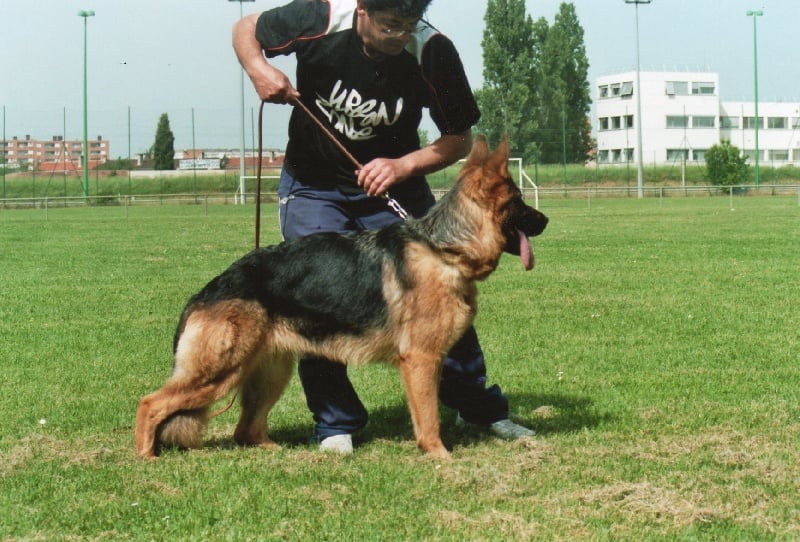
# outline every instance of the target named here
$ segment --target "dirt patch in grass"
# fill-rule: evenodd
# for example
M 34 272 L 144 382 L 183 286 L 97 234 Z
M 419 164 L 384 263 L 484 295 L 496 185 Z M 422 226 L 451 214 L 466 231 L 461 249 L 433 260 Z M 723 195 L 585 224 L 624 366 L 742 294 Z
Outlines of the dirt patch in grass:
M 653 440 L 644 439 L 628 448 L 625 453 L 639 460 L 654 461 L 670 465 L 691 462 L 709 462 L 723 468 L 733 481 L 743 481 L 749 479 L 759 480 L 763 483 L 779 484 L 791 479 L 800 480 L 800 467 L 794 461 L 788 460 L 794 453 L 787 441 L 781 441 L 762 434 L 747 434 L 733 429 L 715 428 L 707 432 L 688 435 L 666 435 Z
M 666 520 L 670 522 L 676 527 L 680 527 L 729 518 L 732 511 L 725 507 L 715 507 L 699 504 L 697 496 L 685 495 L 675 490 L 662 488 L 646 482 L 639 483 L 620 483 L 591 490 L 582 496 L 580 500 L 586 503 L 596 505 L 603 509 L 613 508 L 620 513 L 646 516 L 650 519 L 660 522 Z
M 559 497 L 589 507 L 587 515 L 601 517 L 620 515 L 625 525 L 635 525 L 638 520 L 677 529 L 713 523 L 729 523 L 762 530 L 766 533 L 800 533 L 800 513 L 785 513 L 796 508 L 800 477 L 800 465 L 795 464 L 790 440 L 773 438 L 766 434 L 749 434 L 727 427 L 717 427 L 699 433 L 661 435 L 655 438 L 644 437 L 613 448 L 598 447 L 594 449 L 595 457 L 604 457 L 614 471 L 619 471 L 621 465 L 633 471 L 643 470 L 652 474 L 645 479 L 613 480 Z M 610 473 L 598 471 L 597 478 Z
M 0 478 L 4 478 L 17 470 L 26 468 L 31 462 L 52 461 L 60 461 L 65 465 L 73 466 L 84 465 L 98 465 L 106 462 L 117 454 L 120 450 L 115 450 L 116 443 L 99 439 L 70 441 L 60 439 L 47 434 L 40 434 L 22 438 L 6 452 L 0 455 Z
M 477 517 L 470 517 L 464 514 L 449 510 L 445 510 L 439 513 L 439 520 L 449 531 L 456 532 L 466 531 L 470 533 L 470 540 L 495 540 L 499 539 L 514 540 L 525 540 L 533 538 L 541 529 L 539 524 L 529 522 L 519 515 L 492 510 Z
M 526 495 L 531 489 L 525 481 L 539 470 L 549 453 L 550 446 L 540 439 L 522 439 L 511 442 L 493 441 L 486 444 L 486 453 L 482 452 L 479 446 L 470 449 L 469 458 L 457 459 L 437 470 L 438 475 L 449 486 L 476 492 L 486 498 L 505 498 L 515 495 Z M 496 446 L 505 446 L 509 448 L 508 456 L 510 459 L 500 467 L 496 464 Z
M 34 444 L 30 436 L 21 440 L 17 445 L 12 447 L 7 453 L 0 454 L 0 478 L 4 478 L 17 469 L 22 468 L 34 457 Z

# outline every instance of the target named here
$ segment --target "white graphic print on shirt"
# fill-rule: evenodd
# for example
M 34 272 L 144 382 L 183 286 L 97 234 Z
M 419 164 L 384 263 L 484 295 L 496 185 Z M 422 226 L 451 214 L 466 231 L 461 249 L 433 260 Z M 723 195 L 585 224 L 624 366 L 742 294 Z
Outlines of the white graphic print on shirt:
M 328 98 L 320 96 L 316 99 L 317 106 L 328 119 L 337 131 L 353 141 L 361 141 L 374 138 L 375 127 L 382 125 L 390 126 L 397 122 L 402 112 L 403 104 L 403 99 L 398 97 L 394 110 L 394 114 L 390 116 L 389 109 L 386 104 L 375 99 L 369 99 L 365 100 L 357 90 L 342 88 L 342 81 L 338 80 L 334 86 Z

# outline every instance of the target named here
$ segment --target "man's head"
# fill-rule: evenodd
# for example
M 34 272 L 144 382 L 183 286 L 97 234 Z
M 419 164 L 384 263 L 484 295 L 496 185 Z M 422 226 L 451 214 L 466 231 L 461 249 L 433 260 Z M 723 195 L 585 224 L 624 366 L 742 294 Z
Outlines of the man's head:
M 358 19 L 358 32 L 364 43 L 364 49 L 367 54 L 374 57 L 385 55 L 399 55 L 403 50 L 418 26 L 420 19 L 432 0 L 358 0 L 357 7 Z
M 432 0 L 361 0 L 360 4 L 370 13 L 378 11 L 390 11 L 402 17 L 413 18 L 420 19 L 424 13 Z

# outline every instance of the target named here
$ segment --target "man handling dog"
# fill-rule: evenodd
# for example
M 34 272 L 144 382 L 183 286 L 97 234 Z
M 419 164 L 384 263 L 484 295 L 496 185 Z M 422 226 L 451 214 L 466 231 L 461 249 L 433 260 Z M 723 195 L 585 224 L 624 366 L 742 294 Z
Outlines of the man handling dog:
M 363 166 L 357 170 L 351 161 L 322 131 L 302 108 L 296 107 L 291 116 L 286 156 L 279 187 L 281 232 L 287 241 L 321 231 L 341 233 L 378 228 L 402 220 L 381 196 L 390 195 L 413 217 L 423 216 L 435 202 L 424 175 L 442 169 L 468 154 L 472 146 L 471 128 L 481 117 L 458 55 L 451 41 L 421 19 L 431 0 L 294 0 L 286 5 L 241 19 L 233 28 L 233 47 L 261 100 L 274 103 L 303 103 Z M 459 412 L 457 421 L 484 426 L 497 436 L 508 439 L 532 436 L 534 432 L 509 420 L 507 399 L 498 386 L 487 387 L 484 357 L 474 329 L 470 327 L 445 358 L 439 390 L 440 401 Z M 367 424 L 367 412 L 348 379 L 346 365 L 310 356 L 299 361 L 299 373 L 315 424 L 314 438 L 323 450 L 352 453 L 352 434 Z M 426 107 L 442 135 L 421 149 L 417 130 Z M 269 57 L 295 54 L 297 65 L 296 89 L 286 75 L 270 64 Z
M 451 163 L 468 152 L 470 128 L 480 117 L 452 43 L 419 20 L 429 0 L 297 0 L 291 4 L 237 22 L 234 38 L 237 52 L 263 98 L 296 103 L 280 188 L 280 216 L 284 242 L 245 254 L 191 297 L 182 311 L 174 337 L 172 374 L 161 388 L 143 397 L 137 408 L 134 438 L 138 455 L 153 460 L 165 447 L 198 448 L 210 417 L 209 405 L 237 391 L 242 411 L 232 438 L 240 445 L 270 448 L 268 414 L 289 383 L 296 358 L 315 426 L 314 438 L 323 450 L 351 453 L 352 434 L 367 423 L 367 413 L 347 377 L 345 365 L 385 362 L 398 368 L 404 385 L 417 446 L 433 458 L 451 457 L 441 438 L 438 399 L 459 412 L 457 420 L 484 426 L 502 438 L 522 438 L 533 432 L 508 420 L 508 401 L 497 386 L 487 388 L 484 358 L 472 325 L 477 309 L 477 284 L 496 269 L 504 252 L 518 254 L 526 271 L 535 265 L 530 239 L 545 230 L 548 217 L 524 203 L 523 195 L 508 175 L 509 147 L 504 139 L 492 152 L 485 138 L 478 135 L 452 189 L 435 204 L 423 174 Z M 261 51 L 295 53 L 298 58 L 298 90 L 268 64 Z M 426 106 L 443 134 L 431 145 L 420 149 L 416 128 Z M 378 196 L 389 192 L 414 216 L 404 221 Z

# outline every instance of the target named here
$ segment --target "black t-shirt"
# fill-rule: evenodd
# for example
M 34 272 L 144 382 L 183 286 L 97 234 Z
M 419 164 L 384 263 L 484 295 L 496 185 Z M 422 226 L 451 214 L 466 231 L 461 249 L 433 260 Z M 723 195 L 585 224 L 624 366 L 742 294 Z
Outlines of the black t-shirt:
M 447 37 L 425 25 L 413 34 L 403 53 L 376 61 L 364 53 L 363 44 L 356 31 L 356 0 L 295 0 L 289 4 L 261 13 L 255 34 L 267 57 L 295 54 L 297 61 L 296 85 L 304 103 L 362 164 L 378 157 L 396 158 L 418 149 L 420 145 L 417 131 L 424 107 L 428 109 L 441 134 L 455 134 L 469 129 L 478 121 L 480 114 L 455 47 Z M 307 184 L 358 191 L 354 173 L 355 167 L 302 110 L 296 107 L 291 116 L 285 165 L 289 173 Z M 421 177 L 398 184 L 393 190 L 393 195 L 412 190 L 425 180 Z

